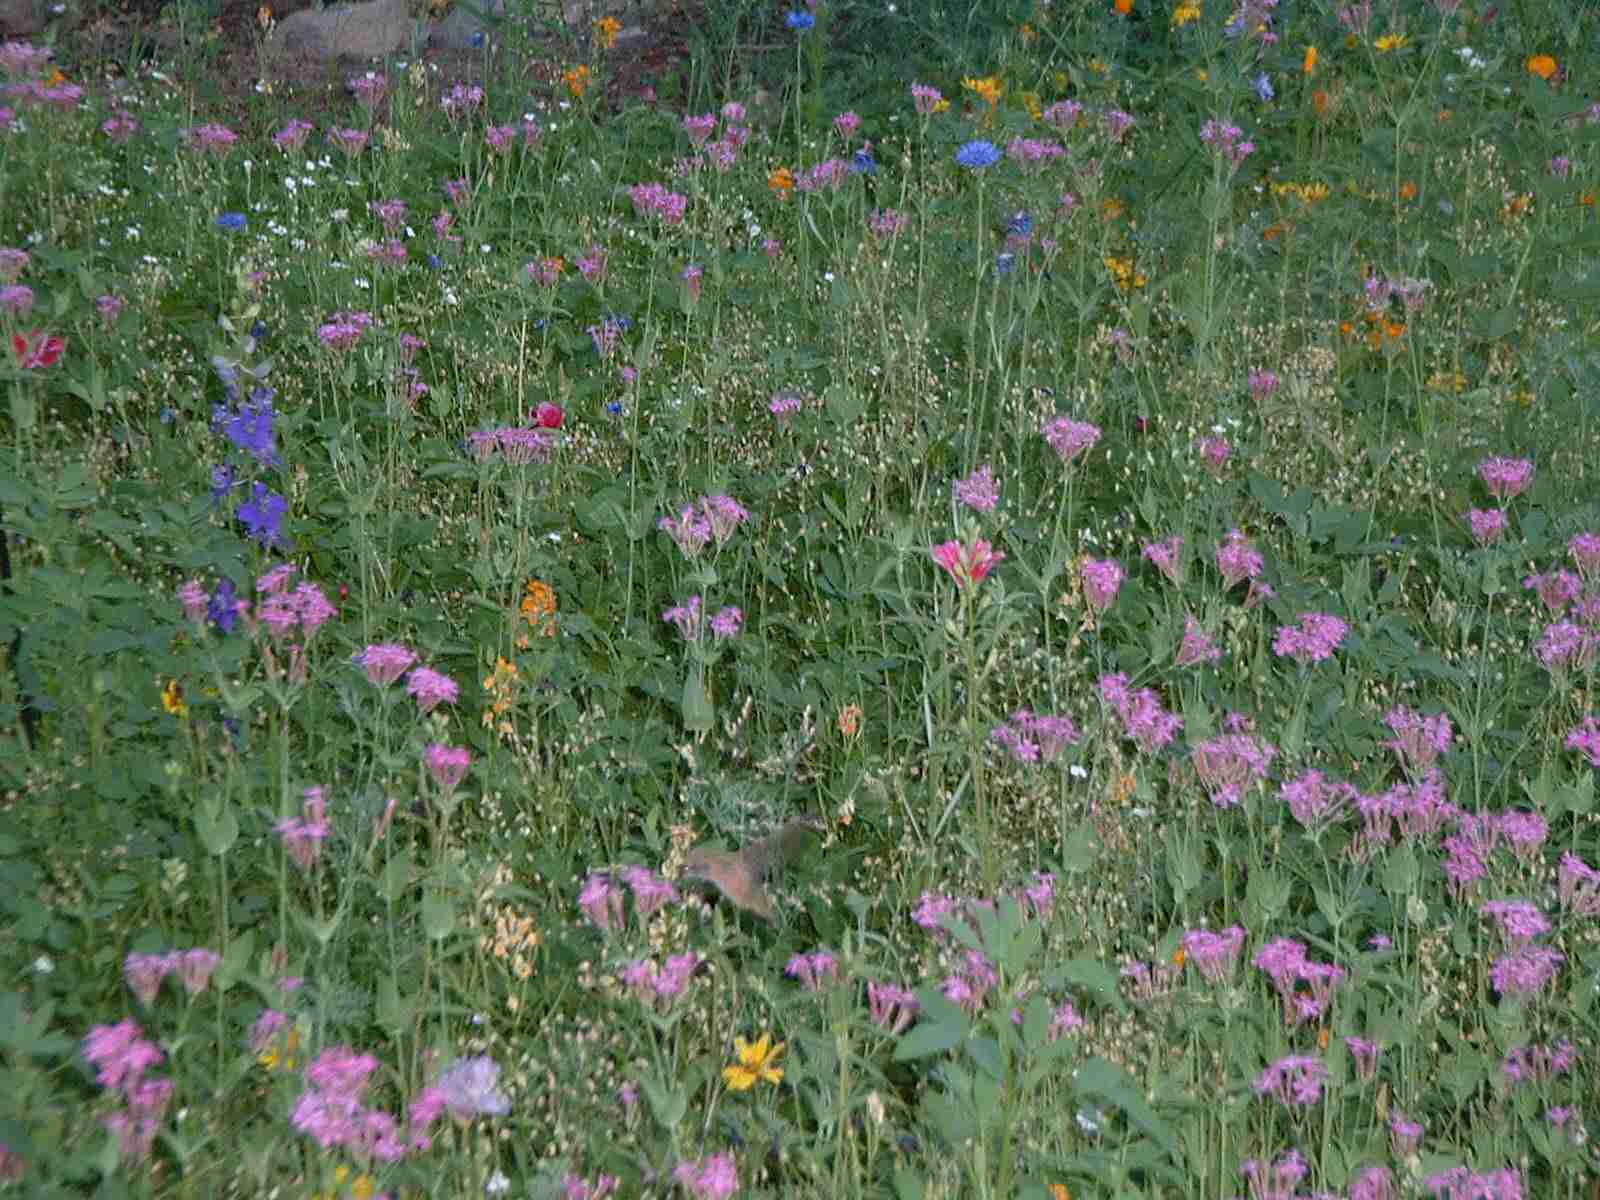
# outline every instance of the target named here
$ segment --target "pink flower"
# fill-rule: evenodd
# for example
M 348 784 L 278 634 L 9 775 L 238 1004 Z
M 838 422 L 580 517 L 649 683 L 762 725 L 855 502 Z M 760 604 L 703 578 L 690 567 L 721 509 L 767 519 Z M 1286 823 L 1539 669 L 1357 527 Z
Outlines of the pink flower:
M 1441 713 L 1426 718 L 1404 706 L 1398 706 L 1385 716 L 1385 722 L 1397 736 L 1383 745 L 1394 751 L 1404 767 L 1413 774 L 1425 773 L 1433 767 L 1439 755 L 1449 750 L 1453 742 L 1453 726 L 1447 714 Z
M 177 956 L 169 954 L 155 954 L 129 953 L 124 961 L 124 977 L 142 1006 L 148 1007 L 153 1003 L 166 976 L 178 967 Z
M 1508 525 L 1508 519 L 1502 510 L 1487 510 L 1471 509 L 1468 514 L 1468 522 L 1473 536 L 1480 546 L 1486 546 L 1497 542 L 1504 533 Z
M 1196 618 L 1186 614 L 1184 634 L 1175 658 L 1175 663 L 1180 667 L 1198 666 L 1204 663 L 1216 661 L 1222 657 L 1223 651 L 1214 643 Z
M 97 1079 L 101 1086 L 112 1090 L 131 1091 L 148 1068 L 160 1064 L 165 1058 L 160 1049 L 143 1038 L 141 1029 L 133 1020 L 127 1019 L 113 1026 L 94 1026 L 84 1041 L 84 1055 L 87 1061 L 98 1068 Z
M 1098 426 L 1085 422 L 1078 422 L 1066 417 L 1058 417 L 1046 424 L 1042 432 L 1046 440 L 1065 464 L 1069 465 L 1093 447 L 1100 439 L 1102 431 Z
M 446 796 L 451 794 L 467 775 L 472 759 L 471 751 L 467 748 L 435 743 L 428 746 L 424 755 L 424 762 L 436 784 Z
M 608 872 L 594 872 L 587 877 L 578 899 L 579 906 L 594 925 L 607 933 L 615 927 L 620 927 L 625 919 L 624 895 Z
M 383 73 L 367 72 L 364 74 L 347 80 L 346 87 L 362 106 L 371 111 L 381 102 L 387 91 L 387 78 Z
M 728 1200 L 738 1189 L 739 1184 L 736 1166 L 731 1155 L 722 1154 L 703 1159 L 680 1162 L 673 1172 L 673 1180 L 683 1185 L 693 1200 Z
M 1102 616 L 1115 600 L 1126 575 L 1119 562 L 1113 559 L 1099 560 L 1085 557 L 1080 566 L 1080 576 L 1087 603 L 1096 617 Z
M 1197 439 L 1196 447 L 1207 470 L 1215 477 L 1221 478 L 1233 453 L 1232 445 L 1224 438 L 1206 435 Z
M 894 985 L 869 982 L 868 987 L 869 1011 L 871 1018 L 878 1026 L 896 1034 L 904 1031 L 920 1009 L 920 1003 L 911 991 Z
M 459 693 L 459 685 L 449 677 L 428 667 L 416 667 L 409 675 L 407 681 L 407 693 L 416 699 L 421 713 L 426 714 L 442 703 L 454 703 Z
M 1219 984 L 1228 982 L 1235 973 L 1246 932 L 1236 924 L 1220 933 L 1204 929 L 1189 931 L 1183 936 L 1182 945 L 1187 957 L 1208 981 Z
M 1321 1098 L 1323 1086 L 1328 1078 L 1328 1072 L 1321 1060 L 1314 1057 L 1289 1055 L 1267 1067 L 1253 1084 L 1253 1089 L 1258 1095 L 1275 1097 L 1286 1105 L 1305 1107 L 1318 1102 Z
M 1280 787 L 1280 796 L 1290 808 L 1291 813 L 1301 825 L 1315 832 L 1325 827 L 1343 813 L 1355 791 L 1349 784 L 1327 779 L 1321 771 L 1310 770 Z
M 1230 588 L 1244 580 L 1254 580 L 1263 571 L 1264 559 L 1248 538 L 1237 528 L 1231 531 L 1217 548 L 1215 558 L 1217 566 L 1223 578 L 1225 588 Z
M 1277 749 L 1246 733 L 1231 733 L 1198 744 L 1192 750 L 1191 759 L 1202 784 L 1210 794 L 1214 805 L 1220 809 L 1235 807 L 1240 803 L 1247 788 L 1265 777 L 1267 768 Z
M 549 402 L 540 403 L 535 411 L 535 421 L 540 428 L 549 429 L 560 429 L 564 421 L 564 410 L 560 405 Z
M 1588 531 L 1575 534 L 1568 543 L 1568 549 L 1581 574 L 1588 580 L 1600 580 L 1600 533 Z
M 1303 665 L 1321 662 L 1329 658 L 1349 631 L 1349 626 L 1340 619 L 1327 614 L 1309 612 L 1301 615 L 1298 626 L 1280 626 L 1272 648 L 1279 657 L 1291 657 Z
M 961 588 L 982 582 L 999 562 L 1003 561 L 1006 556 L 1003 552 L 994 551 L 987 540 L 979 539 L 969 548 L 956 541 L 949 541 L 934 548 L 931 553 L 934 561 L 950 575 Z
M 209 595 L 198 580 L 191 579 L 183 584 L 177 593 L 184 610 L 185 619 L 193 623 L 202 624 L 206 620 Z
M 1491 496 L 1503 502 L 1519 495 L 1530 485 L 1535 471 L 1534 463 L 1530 460 L 1495 456 L 1485 460 L 1478 466 L 1478 473 L 1484 482 Z
M 386 686 L 396 681 L 417 661 L 417 655 L 403 644 L 372 644 L 356 656 L 356 660 L 365 670 L 370 683 L 380 686 Z
M 187 994 L 191 996 L 198 995 L 205 991 L 215 970 L 223 961 L 221 955 L 206 948 L 195 948 L 183 953 L 179 958 L 176 969 L 180 980 Z
M 1131 690 L 1126 674 L 1119 673 L 1101 677 L 1098 684 L 1102 698 L 1120 717 L 1126 734 L 1146 753 L 1153 753 L 1172 742 L 1183 725 L 1183 719 L 1166 711 L 1161 704 L 1159 696 L 1151 689 Z
M 953 494 L 957 502 L 981 512 L 993 512 L 999 502 L 999 490 L 990 467 L 986 465 L 979 468 L 966 478 L 957 482 L 953 488 Z
M 847 140 L 851 139 L 859 128 L 861 123 L 860 117 L 853 111 L 846 111 L 836 116 L 833 121 L 834 128 L 841 136 Z
M 1181 586 L 1184 580 L 1185 560 L 1183 556 L 1184 540 L 1181 536 L 1174 535 L 1162 541 L 1145 544 L 1142 549 L 1142 557 L 1154 565 L 1173 584 Z
M 1252 397 L 1257 403 L 1264 402 L 1274 394 L 1280 383 L 1279 377 L 1273 372 L 1268 370 L 1254 370 L 1249 373 L 1248 380 L 1249 389 Z
M 943 99 L 942 95 L 938 89 L 917 83 L 910 86 L 915 110 L 919 115 L 926 116 L 932 115 Z
M 1490 970 L 1491 985 L 1504 996 L 1517 996 L 1533 994 L 1541 990 L 1553 980 L 1566 956 L 1560 952 L 1545 946 L 1533 946 L 1507 954 L 1496 960 Z

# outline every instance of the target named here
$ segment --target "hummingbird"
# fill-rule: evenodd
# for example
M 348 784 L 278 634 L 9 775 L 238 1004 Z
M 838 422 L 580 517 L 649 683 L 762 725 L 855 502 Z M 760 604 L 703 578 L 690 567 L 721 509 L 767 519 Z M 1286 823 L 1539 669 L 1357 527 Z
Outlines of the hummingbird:
M 704 843 L 689 849 L 681 878 L 712 883 L 734 905 L 770 923 L 776 922 L 776 914 L 766 888 L 766 881 L 778 874 L 804 849 L 807 834 L 824 832 L 821 822 L 803 818 L 790 821 L 775 833 L 735 851 L 723 851 Z

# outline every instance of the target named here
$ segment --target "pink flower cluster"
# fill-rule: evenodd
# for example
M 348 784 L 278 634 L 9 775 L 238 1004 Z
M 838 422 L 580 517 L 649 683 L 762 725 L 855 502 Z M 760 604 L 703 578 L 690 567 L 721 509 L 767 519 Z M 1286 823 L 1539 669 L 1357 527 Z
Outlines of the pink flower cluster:
M 635 184 L 628 190 L 636 213 L 642 216 L 654 216 L 660 218 L 664 224 L 676 226 L 683 223 L 688 204 L 687 196 L 672 192 L 660 183 Z
M 1279 794 L 1297 821 L 1315 835 L 1338 819 L 1358 793 L 1354 787 L 1346 782 L 1330 779 L 1318 770 L 1309 770 L 1293 780 L 1282 784 Z
M 327 1048 L 305 1068 L 306 1088 L 297 1099 L 291 1113 L 291 1124 L 299 1131 L 313 1138 L 325 1149 L 344 1147 L 360 1157 L 385 1162 L 397 1162 L 410 1153 L 422 1153 L 432 1146 L 429 1128 L 447 1108 L 463 1117 L 476 1110 L 455 1108 L 450 1093 L 438 1084 L 424 1089 L 414 1098 L 405 1129 L 391 1114 L 365 1106 L 362 1098 L 370 1076 L 380 1067 L 377 1059 L 342 1046 Z M 458 1103 L 462 1098 L 460 1085 L 452 1083 Z
M 1042 430 L 1043 437 L 1065 464 L 1069 465 L 1093 447 L 1100 440 L 1102 433 L 1100 427 L 1087 422 L 1076 421 L 1067 417 L 1058 417 L 1047 423 Z
M 1235 925 L 1219 933 L 1208 929 L 1197 929 L 1186 932 L 1181 942 L 1188 962 L 1192 962 L 1206 980 L 1215 984 L 1230 982 L 1237 966 L 1246 935 L 1242 927 Z
M 695 594 L 684 604 L 664 610 L 662 614 L 663 621 L 674 625 L 684 640 L 693 642 L 700 640 L 702 629 L 702 598 Z M 734 638 L 741 632 L 744 622 L 744 615 L 740 609 L 734 606 L 723 606 L 707 623 L 714 639 L 720 641 Z
M 809 953 L 800 953 L 792 956 L 785 968 L 785 975 L 798 980 L 807 991 L 818 992 L 826 985 L 838 982 L 839 966 L 837 957 L 826 949 Z
M 686 557 L 692 558 L 713 541 L 718 549 L 728 540 L 739 526 L 750 519 L 750 512 L 726 493 L 712 496 L 703 496 L 694 504 L 686 506 L 675 516 L 664 516 L 657 521 L 657 528 L 666 533 Z
M 920 1009 L 920 1003 L 909 989 L 886 983 L 868 982 L 869 1013 L 875 1024 L 895 1035 L 904 1031 L 915 1018 Z
M 1125 571 L 1116 559 L 1099 560 L 1086 557 L 1080 560 L 1079 570 L 1080 580 L 1088 606 L 1096 618 L 1104 614 L 1115 601 L 1125 577 Z
M 1590 866 L 1582 859 L 1569 851 L 1563 853 L 1558 870 L 1558 896 L 1561 907 L 1571 913 L 1582 916 L 1600 916 L 1600 871 Z
M 1524 492 L 1531 483 L 1535 470 L 1532 460 L 1495 456 L 1481 462 L 1477 472 L 1492 497 L 1504 503 Z
M 306 788 L 303 799 L 303 816 L 296 818 L 285 818 L 274 827 L 282 839 L 287 853 L 302 870 L 309 870 L 319 857 L 321 843 L 331 834 L 331 827 L 326 818 L 325 788 L 315 786 Z
M 416 653 L 402 644 L 371 644 L 355 656 L 355 662 L 364 668 L 370 683 L 387 687 L 409 671 L 406 691 L 417 701 L 420 712 L 426 714 L 442 703 L 454 703 L 459 694 L 459 685 L 447 676 L 428 667 L 412 667 L 417 660 Z
M 1161 541 L 1146 543 L 1142 549 L 1142 557 L 1151 563 L 1173 584 L 1181 586 L 1184 582 L 1186 561 L 1183 556 L 1184 538 L 1178 534 Z
M 1256 147 L 1252 141 L 1245 139 L 1242 129 L 1235 125 L 1212 119 L 1203 124 L 1200 133 L 1200 141 L 1236 169 L 1255 151 Z
M 176 974 L 188 996 L 193 997 L 205 992 L 213 973 L 221 963 L 221 956 L 209 949 L 198 948 L 187 951 L 158 954 L 129 953 L 124 961 L 124 977 L 142 1006 L 148 1007 L 154 1002 L 163 981 L 170 974 Z
M 1304 1107 L 1317 1103 L 1321 1099 L 1323 1087 L 1329 1078 L 1328 1070 L 1320 1059 L 1311 1056 L 1289 1055 L 1268 1066 L 1252 1085 L 1257 1095 L 1274 1097 L 1286 1105 Z
M 1001 496 L 992 469 L 986 464 L 953 485 L 953 496 L 957 502 L 975 510 L 987 513 L 995 511 Z
M 373 317 L 365 311 L 337 312 L 318 329 L 318 337 L 325 347 L 339 351 L 349 350 L 359 341 L 365 332 L 375 324 Z
M 592 872 L 586 878 L 578 899 L 579 907 L 597 928 L 608 933 L 626 927 L 626 898 L 622 884 L 633 897 L 635 915 L 642 923 L 666 904 L 679 899 L 679 893 L 672 883 L 643 866 L 632 866 L 621 872 L 621 885 L 614 873 L 609 871 Z
M 1153 753 L 1172 743 L 1183 724 L 1182 718 L 1165 710 L 1157 693 L 1149 688 L 1133 690 L 1125 673 L 1102 676 L 1098 684 L 1102 699 L 1117 713 L 1126 735 L 1145 753 Z
M 104 1118 L 104 1124 L 118 1139 L 121 1158 L 129 1163 L 142 1161 L 148 1157 L 173 1095 L 174 1085 L 170 1079 L 146 1079 L 145 1072 L 164 1061 L 164 1054 L 154 1043 L 145 1040 L 138 1024 L 129 1018 L 117 1024 L 93 1027 L 84 1042 L 84 1056 L 97 1070 L 97 1080 L 103 1088 L 117 1093 L 126 1106 Z
M 1397 706 L 1384 717 L 1385 723 L 1396 736 L 1384 743 L 1385 747 L 1393 750 L 1408 773 L 1416 775 L 1431 771 L 1440 755 L 1448 751 L 1453 744 L 1454 734 L 1452 723 L 1448 715 L 1443 712 L 1426 718 L 1405 706 Z
M 1066 747 L 1077 743 L 1081 734 L 1069 717 L 1037 715 L 1025 708 L 1013 713 L 1006 724 L 995 727 L 991 733 L 991 739 L 1001 746 L 1017 761 L 1023 763 L 1052 762 Z
M 1277 752 L 1276 747 L 1261 741 L 1249 732 L 1233 732 L 1195 745 L 1191 752 L 1191 761 L 1202 784 L 1210 795 L 1215 808 L 1224 809 L 1239 806 L 1248 788 L 1265 778 L 1268 766 Z
M 736 1165 L 731 1155 L 719 1154 L 702 1159 L 681 1161 L 673 1171 L 672 1179 L 683 1186 L 694 1200 L 728 1200 L 738 1189 L 739 1183 Z
M 1274 653 L 1281 657 L 1290 657 L 1303 665 L 1319 663 L 1331 657 L 1349 631 L 1348 623 L 1332 615 L 1315 612 L 1302 613 L 1297 625 L 1279 627 L 1273 643 Z
M 1305 944 L 1293 939 L 1282 938 L 1271 941 L 1257 953 L 1254 964 L 1271 978 L 1282 1002 L 1286 1023 L 1296 1025 L 1320 1019 L 1327 1013 L 1332 1001 L 1335 987 L 1346 979 L 1346 972 L 1336 965 L 1315 963 L 1308 959 Z M 1306 985 L 1306 990 L 1301 991 L 1300 984 Z
M 506 426 L 495 429 L 470 433 L 465 440 L 471 457 L 482 463 L 498 458 L 509 465 L 525 465 L 547 462 L 558 440 L 551 431 L 541 426 L 523 427 Z
M 620 980 L 640 1001 L 664 1012 L 685 990 L 690 979 L 703 960 L 697 953 L 690 952 L 668 957 L 662 965 L 650 959 L 637 960 L 623 969 Z

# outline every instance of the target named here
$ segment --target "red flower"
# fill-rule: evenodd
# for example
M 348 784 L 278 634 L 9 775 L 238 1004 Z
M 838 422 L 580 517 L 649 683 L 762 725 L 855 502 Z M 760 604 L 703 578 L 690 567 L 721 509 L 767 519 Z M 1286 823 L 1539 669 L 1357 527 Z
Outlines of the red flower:
M 553 403 L 546 402 L 539 405 L 535 412 L 535 419 L 540 427 L 551 429 L 556 429 L 562 426 L 564 419 L 564 411 L 561 406 Z
M 33 330 L 26 335 L 14 334 L 12 338 L 12 349 L 20 367 L 27 369 L 34 369 L 53 366 L 60 358 L 65 348 L 65 339 L 57 335 L 48 335 L 41 330 Z

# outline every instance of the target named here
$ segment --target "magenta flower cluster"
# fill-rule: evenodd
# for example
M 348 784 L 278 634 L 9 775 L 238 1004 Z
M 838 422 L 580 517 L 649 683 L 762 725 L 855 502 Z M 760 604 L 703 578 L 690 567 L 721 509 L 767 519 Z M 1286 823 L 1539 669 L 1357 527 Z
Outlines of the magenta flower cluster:
M 1016 761 L 1027 764 L 1053 761 L 1069 746 L 1077 743 L 1081 735 L 1069 717 L 1038 715 L 1025 708 L 1013 713 L 1006 724 L 995 727 L 991 733 L 991 739 L 1005 749 Z
M 608 933 L 626 928 L 626 899 L 631 893 L 636 918 L 642 923 L 663 906 L 678 899 L 680 894 L 672 883 L 643 866 L 632 866 L 621 871 L 619 881 L 616 873 L 609 871 L 592 872 L 586 878 L 578 899 L 579 907 L 597 928 Z
M 1336 986 L 1345 980 L 1346 972 L 1336 965 L 1316 963 L 1308 959 L 1306 945 L 1294 939 L 1280 938 L 1267 943 L 1256 955 L 1254 964 L 1269 976 L 1280 997 L 1286 1022 L 1292 1026 L 1321 1019 L 1329 1010 Z
M 164 1054 L 154 1043 L 145 1039 L 139 1025 L 129 1018 L 117 1024 L 93 1027 L 84 1041 L 83 1050 L 86 1060 L 97 1069 L 97 1080 L 101 1087 L 116 1094 L 123 1106 L 102 1119 L 106 1127 L 118 1138 L 120 1157 L 128 1164 L 147 1160 L 173 1097 L 174 1085 L 170 1079 L 146 1078 L 146 1072 L 164 1062 Z
M 1125 734 L 1145 753 L 1154 753 L 1172 742 L 1183 725 L 1183 719 L 1164 708 L 1156 692 L 1151 688 L 1132 689 L 1126 674 L 1118 673 L 1101 677 L 1098 684 L 1102 699 L 1119 717 Z

